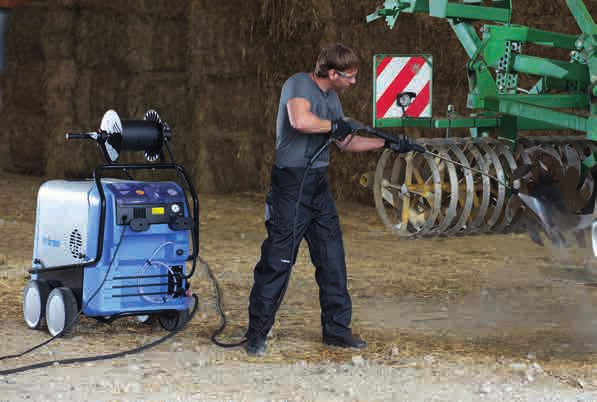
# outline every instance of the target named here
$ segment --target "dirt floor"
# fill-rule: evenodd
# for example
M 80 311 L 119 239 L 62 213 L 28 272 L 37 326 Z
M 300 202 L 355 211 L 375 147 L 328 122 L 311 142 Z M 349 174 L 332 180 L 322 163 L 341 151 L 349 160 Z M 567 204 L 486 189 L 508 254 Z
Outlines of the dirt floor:
M 589 285 L 597 279 L 573 261 L 581 260 L 579 249 L 555 256 L 553 250 L 538 247 L 521 234 L 400 241 L 385 232 L 373 207 L 339 202 L 349 270 L 349 285 L 354 304 L 353 329 L 370 343 L 365 351 L 345 351 L 322 346 L 317 291 L 307 250 L 302 249 L 264 359 L 248 358 L 241 349 L 225 351 L 210 344 L 209 337 L 218 324 L 211 284 L 204 270 L 197 273 L 191 285 L 201 300 L 196 316 L 182 334 L 150 351 L 122 359 L 41 369 L 24 374 L 0 377 L 0 400 L 223 400 L 406 400 L 410 401 L 501 400 L 597 401 L 597 289 Z M 230 324 L 221 340 L 232 341 L 242 336 L 246 323 L 247 298 L 264 231 L 263 224 L 263 195 L 259 194 L 201 195 L 201 254 L 218 278 L 224 293 L 224 309 Z M 47 338 L 46 332 L 27 330 L 22 318 L 20 294 L 31 259 L 37 190 L 43 179 L 1 173 L 0 258 L 0 338 L 0 356 L 18 352 Z M 157 339 L 165 334 L 160 328 L 140 325 L 131 319 L 120 319 L 109 325 L 83 317 L 74 338 L 59 340 L 25 357 L 0 362 L 0 370 L 41 361 L 116 352 Z

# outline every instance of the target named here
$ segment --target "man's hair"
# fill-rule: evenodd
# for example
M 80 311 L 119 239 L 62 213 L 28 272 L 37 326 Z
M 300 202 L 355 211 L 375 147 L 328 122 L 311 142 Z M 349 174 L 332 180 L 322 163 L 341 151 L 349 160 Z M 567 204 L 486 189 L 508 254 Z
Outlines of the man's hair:
M 340 43 L 335 43 L 321 49 L 316 64 L 314 73 L 318 77 L 327 77 L 329 70 L 337 70 L 344 71 L 351 68 L 358 68 L 359 61 L 356 55 L 351 49 Z

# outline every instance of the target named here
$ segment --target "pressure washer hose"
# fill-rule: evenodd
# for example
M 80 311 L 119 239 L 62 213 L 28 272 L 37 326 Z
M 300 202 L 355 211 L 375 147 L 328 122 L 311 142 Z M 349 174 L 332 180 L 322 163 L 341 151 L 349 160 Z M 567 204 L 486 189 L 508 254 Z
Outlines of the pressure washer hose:
M 220 325 L 211 335 L 210 340 L 216 345 L 223 348 L 233 348 L 241 346 L 261 335 L 265 328 L 271 325 L 287 291 L 291 274 L 290 271 L 288 275 L 276 303 L 276 307 L 271 317 L 267 320 L 265 325 L 249 338 L 243 338 L 241 341 L 233 343 L 225 343 L 217 340 L 217 338 L 224 330 L 227 324 L 225 314 L 222 308 L 222 296 L 220 287 L 217 279 L 206 262 L 200 259 L 200 262 L 205 266 L 209 277 L 212 282 L 215 289 L 215 302 L 216 310 L 220 318 Z M 298 212 L 306 176 L 308 171 L 314 162 L 319 156 L 334 140 L 331 136 L 318 150 L 309 161 L 302 178 L 295 207 L 295 213 L 293 225 L 293 237 L 290 262 L 291 266 L 291 272 L 296 257 L 295 253 Z M 414 143 L 412 151 L 423 153 L 457 165 L 488 177 L 509 189 L 514 193 L 518 193 L 518 190 L 500 180 L 496 177 L 481 171 L 464 165 L 435 153 L 428 151 L 422 145 Z M 368 127 L 362 128 L 369 133 L 378 137 L 392 141 L 397 140 L 390 135 Z

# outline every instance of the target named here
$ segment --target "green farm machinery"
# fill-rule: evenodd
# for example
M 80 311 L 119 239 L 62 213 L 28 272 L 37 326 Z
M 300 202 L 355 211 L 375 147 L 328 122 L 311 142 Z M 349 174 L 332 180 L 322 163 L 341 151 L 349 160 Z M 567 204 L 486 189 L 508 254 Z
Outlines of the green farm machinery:
M 367 17 L 368 22 L 383 18 L 392 29 L 401 13 L 422 13 L 447 20 L 469 57 L 465 68 L 469 85 L 467 108 L 474 110 L 466 117 L 448 108 L 447 118 L 434 118 L 431 113 L 431 72 L 433 64 L 431 55 L 374 55 L 374 75 L 373 126 L 377 128 L 401 127 L 433 128 L 447 130 L 466 129 L 471 133 L 467 137 L 448 135 L 441 138 L 422 138 L 417 140 L 428 152 L 397 155 L 388 150 L 381 155 L 375 172 L 363 176 L 362 183 L 372 188 L 378 212 L 385 225 L 400 238 L 506 232 L 527 229 L 535 241 L 543 243 L 545 238 L 558 245 L 579 244 L 584 247 L 591 240 L 595 251 L 597 228 L 595 217 L 595 179 L 597 124 L 597 27 L 582 0 L 565 0 L 581 31 L 578 35 L 563 34 L 511 24 L 512 0 L 462 0 L 455 2 L 444 0 L 387 0 L 375 12 Z M 541 46 L 566 49 L 570 57 L 565 61 L 523 54 L 525 47 L 536 48 Z M 519 79 L 522 75 L 532 85 L 521 89 Z

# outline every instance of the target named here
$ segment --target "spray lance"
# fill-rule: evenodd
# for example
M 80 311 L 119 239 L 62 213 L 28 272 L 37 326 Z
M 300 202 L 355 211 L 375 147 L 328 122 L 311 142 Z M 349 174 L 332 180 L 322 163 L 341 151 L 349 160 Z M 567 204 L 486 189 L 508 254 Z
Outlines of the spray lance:
M 495 181 L 509 190 L 515 195 L 519 195 L 519 189 L 512 186 L 506 183 L 494 176 L 486 173 L 482 171 L 463 164 L 441 155 L 427 150 L 423 145 L 413 142 L 410 146 L 410 150 L 419 153 L 429 155 L 447 162 L 456 165 L 487 177 Z M 355 132 L 362 131 L 366 133 L 391 142 L 396 142 L 399 140 L 396 137 L 378 130 L 377 130 L 358 121 L 350 118 L 344 118 L 353 128 Z M 516 176 L 522 177 L 530 171 L 532 165 L 522 165 L 520 171 L 516 172 Z
M 496 177 L 479 170 L 452 160 L 449 158 L 427 150 L 423 145 L 416 143 L 412 143 L 410 147 L 411 151 L 432 156 L 482 175 L 491 179 L 508 189 L 514 195 L 518 195 L 524 204 L 529 208 L 538 216 L 540 221 L 547 222 L 546 218 L 549 214 L 549 210 L 546 206 L 546 203 L 533 196 L 520 193 L 519 189 L 508 184 Z M 227 324 L 226 318 L 223 310 L 221 306 L 221 292 L 215 278 L 212 278 L 216 288 L 216 306 L 220 320 L 220 325 L 213 333 L 210 338 L 212 342 L 218 346 L 226 348 L 238 347 L 244 344 L 260 334 L 264 329 L 273 323 L 273 315 L 268 319 L 269 323 L 259 330 L 251 337 L 242 339 L 240 342 L 228 343 L 221 342 L 217 338 L 224 330 Z M 296 245 L 297 217 L 298 206 L 300 202 L 305 178 L 308 171 L 319 157 L 335 140 L 331 135 L 323 145 L 312 155 L 307 164 L 306 169 L 300 184 L 299 191 L 295 208 L 295 216 L 293 224 L 293 234 L 292 254 L 287 260 L 294 261 L 296 256 L 294 250 Z M 351 125 L 353 133 L 363 132 L 382 139 L 395 143 L 400 140 L 396 137 L 365 125 L 353 119 L 344 118 Z M 513 177 L 521 178 L 527 175 L 531 171 L 532 165 L 522 165 L 513 173 Z M 277 298 L 275 311 L 281 304 L 287 290 L 290 274 L 287 279 L 280 293 Z

